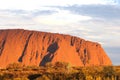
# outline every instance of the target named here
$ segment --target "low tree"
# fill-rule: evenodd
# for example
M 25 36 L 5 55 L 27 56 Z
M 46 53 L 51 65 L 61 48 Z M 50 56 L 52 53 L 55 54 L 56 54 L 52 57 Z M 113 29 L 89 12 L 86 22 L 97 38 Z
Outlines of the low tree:
M 115 74 L 115 71 L 113 67 L 114 66 L 107 66 L 103 67 L 103 74 L 105 78 L 105 80 L 108 79 L 106 80 L 111 80 L 112 76 L 116 75 Z

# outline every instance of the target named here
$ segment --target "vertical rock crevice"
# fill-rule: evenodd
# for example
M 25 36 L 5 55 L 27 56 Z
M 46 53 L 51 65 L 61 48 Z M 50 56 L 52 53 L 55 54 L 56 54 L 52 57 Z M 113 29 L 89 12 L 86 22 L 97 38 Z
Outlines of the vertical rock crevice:
M 75 37 L 71 37 L 71 46 L 74 46 L 75 41 Z
M 87 61 L 86 57 L 87 59 L 87 51 L 85 47 L 84 51 L 84 52 L 83 56 L 84 54 L 83 61 L 83 65 L 85 66 Z
M 46 33 L 43 35 L 42 41 L 43 43 L 46 37 Z
M 1 56 L 6 42 L 6 39 L 5 39 L 1 41 L 0 44 L 0 56 Z
M 18 61 L 21 62 L 22 62 L 23 57 L 25 54 L 25 52 L 26 50 L 31 37 L 33 34 L 33 32 L 31 32 L 28 37 L 25 43 L 25 45 L 23 49 L 22 54 L 19 58 Z
M 1 56 L 4 49 L 7 38 L 8 34 L 8 31 L 5 35 L 5 36 L 0 43 L 0 56 Z

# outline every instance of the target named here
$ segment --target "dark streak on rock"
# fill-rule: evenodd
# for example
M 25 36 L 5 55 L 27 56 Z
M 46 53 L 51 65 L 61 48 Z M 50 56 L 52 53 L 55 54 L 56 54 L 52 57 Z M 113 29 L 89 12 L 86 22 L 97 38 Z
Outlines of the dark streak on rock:
M 71 37 L 71 46 L 74 46 L 75 41 L 75 37 Z
M 4 39 L 0 44 L 0 57 L 2 53 L 2 52 L 4 48 L 5 42 L 6 44 L 6 39 Z
M 28 37 L 26 41 L 26 42 L 25 46 L 22 52 L 22 54 L 19 58 L 18 61 L 21 62 L 22 62 L 22 59 L 25 54 L 25 52 L 27 48 L 30 38 L 33 34 L 33 32 L 31 32 Z
M 0 56 L 1 56 L 4 49 L 5 44 L 7 39 L 8 33 L 9 32 L 7 32 L 4 39 L 3 39 L 1 43 L 0 41 Z M 2 31 L 1 30 L 1 32 L 2 32 Z

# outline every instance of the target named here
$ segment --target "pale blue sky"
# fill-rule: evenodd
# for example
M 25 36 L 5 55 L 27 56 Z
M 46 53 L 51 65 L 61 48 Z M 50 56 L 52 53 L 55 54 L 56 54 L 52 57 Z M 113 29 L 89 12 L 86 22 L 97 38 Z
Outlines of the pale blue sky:
M 120 17 L 120 1 L 118 0 L 0 0 L 0 29 L 14 29 L 19 28 L 33 30 L 44 31 L 58 33 L 62 33 L 69 34 L 75 36 L 77 36 L 83 38 L 87 40 L 98 42 L 103 46 L 108 55 L 111 59 L 113 63 L 113 64 L 117 65 L 120 64 Z

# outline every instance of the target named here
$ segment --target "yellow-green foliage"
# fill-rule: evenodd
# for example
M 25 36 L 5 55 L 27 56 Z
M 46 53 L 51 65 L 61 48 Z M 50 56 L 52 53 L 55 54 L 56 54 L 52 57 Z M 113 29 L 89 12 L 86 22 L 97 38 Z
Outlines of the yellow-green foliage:
M 1 69 L 0 72 L 0 80 L 30 80 L 28 79 L 33 80 L 115 80 L 116 77 L 116 80 L 120 80 L 120 66 L 100 66 L 84 67 L 73 67 L 69 64 L 64 62 L 57 62 L 54 64 L 53 64 L 49 62 L 50 63 L 47 63 L 44 67 L 42 66 L 39 67 L 35 66 L 22 66 L 18 63 L 14 63 L 9 65 L 7 68 L 8 69 Z
M 14 78 L 11 80 L 30 80 L 27 78 Z
M 51 80 L 45 75 L 41 76 L 43 77 L 39 77 L 34 80 Z

